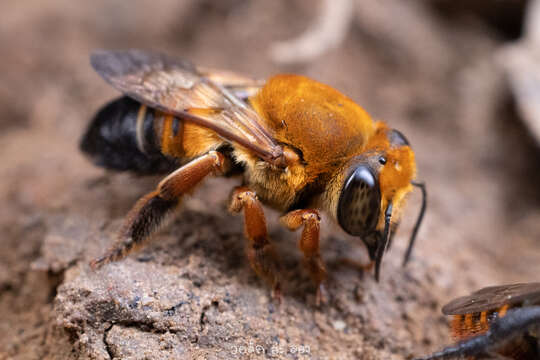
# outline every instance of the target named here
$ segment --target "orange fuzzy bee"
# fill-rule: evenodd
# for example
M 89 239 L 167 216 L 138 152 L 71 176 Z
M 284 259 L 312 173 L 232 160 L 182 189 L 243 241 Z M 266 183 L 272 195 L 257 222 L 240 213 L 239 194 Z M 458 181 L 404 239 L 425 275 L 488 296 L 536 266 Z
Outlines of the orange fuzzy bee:
M 374 122 L 364 110 L 350 99 L 331 87 L 299 75 L 275 75 L 263 83 L 229 72 L 209 70 L 159 54 L 136 50 L 122 51 L 98 51 L 91 56 L 91 64 L 104 79 L 125 95 L 105 106 L 94 118 L 81 143 L 81 149 L 98 164 L 107 168 L 146 174 L 174 170 L 160 182 L 156 189 L 139 200 L 127 216 L 116 244 L 103 256 L 91 262 L 94 268 L 121 258 L 155 232 L 166 216 L 178 208 L 181 198 L 210 174 L 242 175 L 242 185 L 232 191 L 230 210 L 234 212 L 244 211 L 248 258 L 253 269 L 272 285 L 275 296 L 279 295 L 278 271 L 272 243 L 267 234 L 266 224 L 261 202 L 283 213 L 282 222 L 290 231 L 303 227 L 299 244 L 309 272 L 317 286 L 317 302 L 321 299 L 326 272 L 319 250 L 320 210 L 324 211 L 346 232 L 363 240 L 375 265 L 375 275 L 378 280 L 382 256 L 397 226 L 407 195 L 415 184 L 424 193 L 422 209 L 413 232 L 404 261 L 408 260 L 425 207 L 425 186 L 413 182 L 416 172 L 414 154 L 403 134 L 381 122 Z
M 459 342 L 436 353 L 418 360 L 454 359 L 460 358 L 477 359 L 488 357 L 498 359 L 533 360 L 540 360 L 540 283 L 522 283 L 487 287 L 479 290 L 469 295 L 455 299 L 442 308 L 443 314 L 453 316 L 452 325 L 452 335 Z

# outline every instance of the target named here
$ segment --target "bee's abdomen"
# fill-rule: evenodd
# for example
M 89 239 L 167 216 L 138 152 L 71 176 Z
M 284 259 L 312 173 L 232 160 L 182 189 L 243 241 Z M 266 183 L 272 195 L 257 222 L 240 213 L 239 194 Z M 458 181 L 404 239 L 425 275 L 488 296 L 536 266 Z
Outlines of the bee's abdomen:
M 147 174 L 167 172 L 178 166 L 176 158 L 165 156 L 161 150 L 161 140 L 162 116 L 156 119 L 157 112 L 128 97 L 121 97 L 105 105 L 96 115 L 91 122 L 80 143 L 81 150 L 90 156 L 97 165 L 110 169 L 122 171 L 132 171 L 139 174 Z M 175 119 L 177 123 L 181 122 Z

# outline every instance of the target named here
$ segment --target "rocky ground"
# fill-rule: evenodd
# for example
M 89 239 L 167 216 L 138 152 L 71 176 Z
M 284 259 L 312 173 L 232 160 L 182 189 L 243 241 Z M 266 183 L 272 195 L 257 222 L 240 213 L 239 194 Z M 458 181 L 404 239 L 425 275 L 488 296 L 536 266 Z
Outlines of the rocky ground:
M 0 76 L 0 198 L 4 206 L 0 207 L 0 334 L 0 359 L 155 359 L 182 358 L 205 359 L 407 359 L 434 350 L 449 342 L 446 320 L 439 309 L 449 299 L 486 285 L 537 280 L 540 272 L 539 149 L 519 119 L 497 54 L 500 48 L 518 37 L 524 2 L 500 1 L 500 10 L 478 6 L 470 8 L 465 1 L 401 2 L 356 1 L 344 42 L 308 62 L 285 64 L 271 58 L 268 51 L 275 42 L 297 37 L 318 14 L 313 1 L 177 1 L 83 2 L 35 0 L 0 4 L 4 16 L 0 26 L 2 69 Z M 301 265 L 296 243 L 297 235 L 278 227 L 276 214 L 267 209 L 271 232 L 283 264 L 283 299 L 279 307 L 270 301 L 268 288 L 252 273 L 243 252 L 242 218 L 226 213 L 226 199 L 235 179 L 210 179 L 186 203 L 180 215 L 142 251 L 93 273 L 86 263 L 110 245 L 124 215 L 138 197 L 152 189 L 159 179 L 107 173 L 89 163 L 77 150 L 78 139 L 97 107 L 116 95 L 90 68 L 87 57 L 93 48 L 154 48 L 209 66 L 231 69 L 262 78 L 277 72 L 300 72 L 336 87 L 363 105 L 376 119 L 383 119 L 406 134 L 416 152 L 420 176 L 429 186 L 429 207 L 410 266 L 402 270 L 401 259 L 419 204 L 419 194 L 413 194 L 395 243 L 384 262 L 380 284 L 353 263 L 367 260 L 362 244 L 324 223 L 322 254 L 329 268 L 329 300 L 326 306 L 315 307 L 314 289 Z

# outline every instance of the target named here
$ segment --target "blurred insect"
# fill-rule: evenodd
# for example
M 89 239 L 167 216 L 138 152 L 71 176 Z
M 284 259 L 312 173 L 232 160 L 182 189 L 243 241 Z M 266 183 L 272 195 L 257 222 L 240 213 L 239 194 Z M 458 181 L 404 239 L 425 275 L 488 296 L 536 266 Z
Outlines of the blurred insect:
M 383 254 L 397 227 L 406 196 L 417 185 L 424 194 L 422 207 L 403 262 L 408 261 L 425 208 L 425 186 L 413 181 L 416 171 L 414 155 L 405 136 L 381 122 L 374 122 L 362 108 L 333 88 L 300 75 L 277 75 L 262 83 L 231 72 L 206 69 L 164 55 L 136 50 L 124 51 L 98 51 L 91 56 L 91 64 L 102 77 L 125 96 L 111 102 L 97 113 L 82 140 L 81 147 L 97 164 L 111 169 L 132 171 L 144 174 L 175 170 L 162 180 L 154 191 L 141 198 L 127 216 L 116 243 L 106 254 L 90 263 L 94 268 L 121 258 L 155 232 L 166 216 L 176 210 L 181 198 L 210 174 L 242 175 L 243 183 L 232 192 L 230 211 L 244 212 L 247 253 L 252 268 L 273 286 L 275 296 L 279 298 L 278 268 L 273 247 L 268 235 L 261 203 L 283 212 L 282 224 L 292 231 L 303 227 L 299 244 L 308 270 L 317 286 L 317 302 L 321 300 L 326 271 L 319 250 L 320 210 L 326 211 L 347 233 L 362 238 L 375 265 L 375 275 L 378 280 Z
M 449 359 L 465 357 L 476 359 L 487 357 L 499 359 L 534 360 L 540 359 L 540 283 L 527 283 L 525 284 L 518 284 L 487 287 L 477 291 L 468 296 L 457 298 L 442 308 L 442 312 L 446 315 L 454 315 L 451 325 L 453 337 L 460 342 L 419 360 Z

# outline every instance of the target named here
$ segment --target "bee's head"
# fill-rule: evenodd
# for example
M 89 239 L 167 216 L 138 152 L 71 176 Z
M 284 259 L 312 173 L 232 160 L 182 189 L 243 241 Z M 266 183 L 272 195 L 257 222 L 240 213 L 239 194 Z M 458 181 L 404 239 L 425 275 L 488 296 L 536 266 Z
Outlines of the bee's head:
M 405 196 L 412 188 L 411 182 L 415 176 L 416 168 L 413 153 L 406 138 L 398 131 L 381 125 L 368 143 L 364 151 L 350 160 L 346 165 L 342 173 L 344 174 L 336 210 L 336 219 L 343 230 L 351 235 L 361 237 L 367 247 L 372 260 L 376 260 L 377 254 L 380 250 L 381 242 L 385 242 L 383 231 L 385 227 L 385 214 L 394 210 L 392 222 L 397 220 Z

